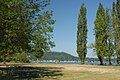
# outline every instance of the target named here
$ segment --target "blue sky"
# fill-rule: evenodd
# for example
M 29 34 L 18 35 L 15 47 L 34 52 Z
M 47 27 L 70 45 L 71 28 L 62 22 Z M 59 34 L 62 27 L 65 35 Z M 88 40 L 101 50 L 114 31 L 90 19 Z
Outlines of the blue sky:
M 76 49 L 76 35 L 77 29 L 78 15 L 80 8 L 81 4 L 84 3 L 85 3 L 87 10 L 87 17 L 88 23 L 87 21 L 88 25 L 87 23 L 88 29 L 88 44 L 90 43 L 94 43 L 95 39 L 94 41 L 94 34 L 93 36 L 94 32 L 93 30 L 94 28 L 94 22 L 97 8 L 98 8 L 99 3 L 102 3 L 104 5 L 105 9 L 106 7 L 112 9 L 112 2 L 117 0 L 52 0 L 51 5 L 49 5 L 49 8 L 54 11 L 53 16 L 53 18 L 56 20 L 55 27 L 53 34 L 54 34 L 53 39 L 56 45 L 57 46 L 51 49 L 53 51 L 66 52 L 73 55 L 77 56 Z M 92 57 L 96 56 L 95 55 L 92 49 L 88 49 L 88 51 L 87 56 Z

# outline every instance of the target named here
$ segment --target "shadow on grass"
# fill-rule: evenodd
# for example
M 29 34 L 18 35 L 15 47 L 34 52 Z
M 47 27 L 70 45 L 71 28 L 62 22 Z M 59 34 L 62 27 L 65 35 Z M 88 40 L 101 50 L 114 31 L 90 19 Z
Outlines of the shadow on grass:
M 61 69 L 62 71 L 62 67 L 33 67 L 21 66 L 18 66 L 14 67 L 4 67 L 0 68 L 0 80 L 30 80 L 39 79 L 39 80 L 43 78 L 48 78 L 57 79 L 58 76 L 62 76 L 63 75 Z

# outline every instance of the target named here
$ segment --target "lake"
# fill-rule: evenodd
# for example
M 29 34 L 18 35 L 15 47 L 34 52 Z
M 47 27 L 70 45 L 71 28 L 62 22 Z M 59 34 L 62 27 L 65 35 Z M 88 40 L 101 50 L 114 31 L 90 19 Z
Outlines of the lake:
M 52 64 L 56 64 L 54 63 L 59 64 L 80 64 L 80 61 L 61 61 L 49 60 L 43 60 L 38 62 L 41 63 Z M 85 64 L 92 65 L 97 65 L 101 63 L 98 61 L 85 61 Z M 112 61 L 112 65 L 117 65 L 117 62 L 116 61 Z M 108 65 L 110 63 L 108 61 L 104 61 L 104 64 Z

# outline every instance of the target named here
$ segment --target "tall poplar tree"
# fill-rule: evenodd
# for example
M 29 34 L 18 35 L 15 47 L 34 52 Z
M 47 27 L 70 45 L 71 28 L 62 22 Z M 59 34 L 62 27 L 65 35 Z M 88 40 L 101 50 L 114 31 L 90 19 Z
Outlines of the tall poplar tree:
M 113 45 L 114 41 L 113 35 L 114 31 L 112 25 L 111 13 L 110 13 L 109 9 L 106 9 L 106 19 L 107 33 L 107 47 L 108 45 L 107 49 L 108 47 L 106 57 L 107 57 L 109 61 L 109 65 L 112 65 L 111 60 L 112 55 L 113 57 L 114 51 L 114 43 Z
M 108 49 L 107 42 L 107 32 L 106 17 L 105 10 L 102 4 L 100 2 L 97 12 L 95 22 L 95 29 L 94 27 L 95 31 L 95 44 L 96 52 L 100 62 L 100 65 L 103 65 L 103 61 L 104 57 L 107 53 L 107 47 Z
M 84 64 L 87 52 L 87 45 L 86 47 L 87 41 L 87 23 L 86 12 L 86 8 L 84 4 L 82 4 L 80 11 L 79 17 L 78 18 L 77 31 L 77 52 L 80 58 L 81 62 L 81 64 Z
M 115 47 L 115 51 L 117 58 L 117 64 L 120 64 L 120 44 L 119 46 L 120 42 L 120 0 L 117 0 L 116 4 L 114 1 L 113 4 L 112 17 L 112 25 L 114 29 L 114 41 Z
M 118 35 L 117 38 L 116 42 L 117 44 L 116 43 L 117 55 L 117 63 L 120 64 L 120 0 L 117 0 L 116 7 L 116 15 L 118 19 L 117 34 Z

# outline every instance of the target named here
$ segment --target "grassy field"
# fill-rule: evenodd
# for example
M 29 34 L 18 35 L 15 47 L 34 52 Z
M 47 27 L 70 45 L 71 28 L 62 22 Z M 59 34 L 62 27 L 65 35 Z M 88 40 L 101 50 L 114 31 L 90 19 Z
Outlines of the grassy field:
M 10 67 L 0 66 L 0 71 L 1 77 L 0 75 L 0 80 L 120 80 L 120 66 L 106 66 L 90 65 L 86 65 L 70 64 L 27 64 L 21 65 L 23 66 L 17 64 L 17 66 Z

